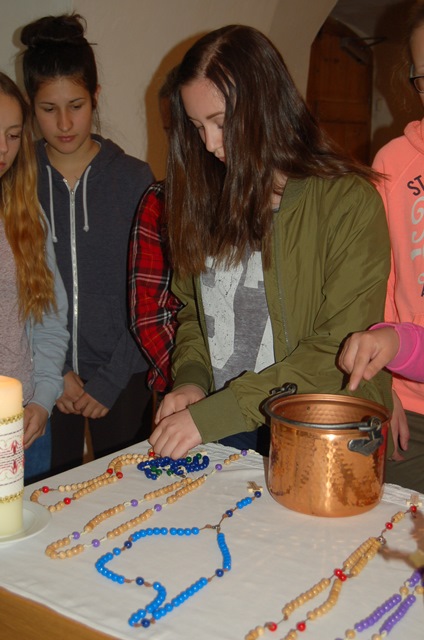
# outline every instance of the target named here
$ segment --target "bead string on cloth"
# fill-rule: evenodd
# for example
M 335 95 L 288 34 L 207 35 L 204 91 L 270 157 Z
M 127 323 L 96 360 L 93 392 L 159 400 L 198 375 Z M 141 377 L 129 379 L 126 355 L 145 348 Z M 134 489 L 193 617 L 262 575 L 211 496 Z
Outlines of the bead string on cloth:
M 379 629 L 378 633 L 372 636 L 372 640 L 383 640 L 390 632 L 393 628 L 407 613 L 410 608 L 417 601 L 417 595 L 424 595 L 424 570 L 416 569 L 408 580 L 406 580 L 400 588 L 398 593 L 394 594 L 379 606 L 369 615 L 359 622 L 355 624 L 353 629 L 348 629 L 345 633 L 345 639 L 350 640 L 356 638 L 356 634 L 364 631 L 375 625 L 377 622 L 395 607 L 397 607 L 395 611 L 389 615 Z M 415 589 L 412 594 L 409 589 Z M 335 640 L 342 640 L 340 637 Z
M 159 469 L 153 471 L 157 467 L 166 465 L 161 461 L 166 460 L 167 475 L 177 475 L 185 478 L 187 473 L 202 470 L 209 465 L 209 457 L 197 452 L 193 457 L 189 457 L 172 462 L 170 458 L 163 459 L 156 455 L 151 448 L 147 454 L 122 454 L 111 461 L 105 472 L 94 478 L 78 483 L 60 485 L 56 488 L 52 488 L 45 485 L 40 489 L 35 490 L 31 495 L 30 500 L 37 503 L 42 495 L 57 491 L 61 493 L 74 491 L 71 497 L 66 497 L 53 505 L 45 506 L 52 513 L 62 510 L 66 506 L 102 487 L 112 484 L 123 478 L 122 467 L 137 464 L 138 468 L 142 465 L 149 465 L 152 473 L 148 472 L 144 474 L 151 479 L 155 479 L 163 472 Z M 242 454 L 247 455 L 243 450 Z
M 236 511 L 240 510 L 252 504 L 254 500 L 262 496 L 262 487 L 250 482 L 249 491 L 254 494 L 244 498 L 237 502 L 235 507 L 226 510 L 216 525 L 207 524 L 202 527 L 181 528 L 171 527 L 141 529 L 131 534 L 122 547 L 117 547 L 99 558 L 95 565 L 98 572 L 106 578 L 120 585 L 134 584 L 138 586 L 153 588 L 156 594 L 150 602 L 143 608 L 139 609 L 131 615 L 128 622 L 131 627 L 148 627 L 174 610 L 205 587 L 216 577 L 221 578 L 231 569 L 231 555 L 224 535 L 220 529 L 224 521 L 232 517 Z M 196 536 L 205 531 L 216 531 L 216 541 L 222 556 L 222 566 L 216 569 L 210 577 L 201 577 L 188 587 L 182 590 L 179 594 L 165 602 L 167 598 L 167 588 L 158 581 L 148 582 L 142 577 L 128 578 L 112 571 L 106 566 L 122 553 L 130 551 L 136 542 L 152 536 Z
M 243 450 L 238 454 L 232 454 L 221 463 L 217 463 L 211 472 L 195 479 L 185 476 L 169 485 L 147 493 L 140 499 L 135 498 L 125 501 L 98 514 L 85 524 L 82 531 L 75 531 L 63 538 L 49 544 L 45 551 L 46 555 L 52 559 L 63 559 L 75 557 L 90 548 L 98 548 L 102 543 L 115 538 L 140 525 L 164 507 L 172 504 L 194 490 L 202 486 L 208 477 L 222 470 L 224 466 L 228 465 L 247 455 L 247 451 Z M 128 465 L 144 462 L 155 456 L 156 463 L 159 459 L 151 450 L 148 455 L 134 454 L 123 454 L 112 460 L 105 472 L 97 477 L 83 482 L 66 485 L 59 485 L 56 489 L 45 486 L 33 492 L 30 499 L 34 502 L 38 503 L 41 496 L 53 491 L 66 492 L 74 491 L 72 496 L 46 508 L 53 513 L 61 510 L 66 506 L 100 488 L 106 486 L 123 478 L 122 467 Z M 163 504 L 157 503 L 136 516 L 107 532 L 103 538 L 95 538 L 84 544 L 80 542 L 65 550 L 73 541 L 79 541 L 82 536 L 91 534 L 94 529 L 103 522 L 128 508 L 135 508 L 142 502 L 154 500 L 171 493 Z M 196 463 L 199 467 L 203 464 L 209 464 L 208 456 L 203 456 L 203 461 Z
M 385 523 L 385 526 L 378 537 L 370 537 L 359 546 L 344 562 L 341 568 L 336 568 L 330 577 L 324 578 L 310 588 L 283 606 L 282 610 L 283 618 L 277 622 L 268 622 L 261 626 L 256 627 L 245 636 L 245 640 L 256 640 L 268 630 L 273 632 L 277 631 L 280 626 L 287 621 L 294 611 L 309 601 L 317 597 L 326 590 L 330 589 L 327 599 L 320 605 L 306 613 L 305 618 L 296 623 L 294 628 L 290 629 L 281 640 L 296 640 L 299 634 L 306 630 L 307 624 L 326 614 L 337 604 L 343 585 L 347 580 L 357 577 L 372 559 L 386 543 L 385 534 L 409 514 L 414 518 L 421 503 L 417 499 L 403 512 L 399 512 L 393 515 L 390 521 Z M 356 630 L 349 629 L 344 637 L 350 639 L 356 637 Z M 389 632 L 383 629 L 381 639 Z M 381 640 L 378 635 L 372 640 Z
M 174 460 L 169 457 L 153 457 L 147 461 L 140 462 L 137 466 L 137 469 L 144 472 L 146 478 L 156 480 L 165 471 L 168 476 L 175 475 L 185 477 L 187 473 L 193 473 L 203 470 L 209 466 L 209 457 L 200 453 L 196 453 L 193 457 L 191 456 Z

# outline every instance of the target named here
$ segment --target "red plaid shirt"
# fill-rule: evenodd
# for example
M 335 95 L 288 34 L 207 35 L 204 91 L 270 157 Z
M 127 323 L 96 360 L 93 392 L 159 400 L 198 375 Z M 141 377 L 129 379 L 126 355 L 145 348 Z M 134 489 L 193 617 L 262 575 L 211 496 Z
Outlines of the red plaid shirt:
M 164 182 L 158 182 L 150 186 L 142 197 L 132 228 L 129 250 L 129 286 L 130 328 L 137 342 L 151 365 L 148 377 L 149 388 L 162 392 L 170 389 L 172 381 L 171 374 L 171 353 L 174 343 L 174 336 L 177 325 L 176 315 L 181 306 L 179 300 L 170 292 L 171 270 L 165 254 L 163 214 L 164 200 Z

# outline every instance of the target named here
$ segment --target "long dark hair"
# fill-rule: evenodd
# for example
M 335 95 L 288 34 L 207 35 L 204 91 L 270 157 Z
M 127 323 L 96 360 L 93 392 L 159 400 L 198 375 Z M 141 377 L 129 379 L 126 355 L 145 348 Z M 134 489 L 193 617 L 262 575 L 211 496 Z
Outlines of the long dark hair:
M 21 35 L 21 41 L 27 48 L 23 54 L 23 70 L 25 87 L 32 106 L 40 85 L 47 81 L 61 77 L 67 77 L 84 86 L 91 96 L 93 108 L 96 108 L 95 96 L 98 85 L 98 79 L 97 68 L 93 49 L 84 36 L 86 25 L 84 18 L 78 14 L 66 14 L 58 16 L 47 16 L 30 23 L 23 28 Z
M 280 190 L 274 179 L 278 174 L 293 178 L 316 176 L 332 179 L 352 172 L 369 180 L 377 177 L 371 169 L 343 156 L 320 128 L 297 90 L 280 53 L 265 35 L 251 27 L 232 25 L 212 32 L 198 40 L 186 54 L 179 67 L 171 99 L 172 121 L 168 162 L 166 196 L 170 246 L 173 263 L 179 276 L 196 275 L 204 270 L 206 257 L 210 256 L 228 266 L 238 263 L 248 247 L 263 250 L 267 265 L 268 247 L 273 215 L 271 205 L 273 192 Z M 180 93 L 181 87 L 201 78 L 209 79 L 225 97 L 224 145 L 226 162 L 225 166 L 206 150 L 195 128 L 186 116 Z

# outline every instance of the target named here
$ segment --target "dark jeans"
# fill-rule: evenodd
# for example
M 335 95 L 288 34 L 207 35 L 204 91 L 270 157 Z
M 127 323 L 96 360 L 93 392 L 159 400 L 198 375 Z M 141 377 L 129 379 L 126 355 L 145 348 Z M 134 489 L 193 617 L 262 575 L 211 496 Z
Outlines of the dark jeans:
M 405 411 L 410 432 L 410 437 L 407 451 L 401 452 L 405 459 L 402 461 L 395 461 L 388 459 L 386 463 L 385 482 L 397 484 L 424 494 L 424 416 L 410 411 Z
M 89 428 L 94 456 L 98 458 L 115 452 L 132 445 L 141 440 L 147 439 L 150 434 L 152 417 L 151 410 L 152 395 L 146 384 L 146 372 L 133 375 L 128 385 L 121 393 L 113 406 L 105 417 L 97 419 L 88 419 Z M 83 461 L 85 425 L 86 420 L 83 416 L 62 413 L 55 407 L 51 416 L 52 430 L 52 473 L 57 473 L 81 465 Z
M 249 432 L 241 432 L 221 439 L 217 442 L 226 446 L 230 446 L 240 450 L 247 449 L 253 449 L 262 455 L 267 457 L 269 455 L 270 441 L 270 428 L 265 425 L 261 425 L 257 430 Z
M 51 433 L 51 424 L 49 419 L 46 426 L 45 434 L 37 439 L 24 454 L 24 481 L 25 485 L 35 482 L 44 478 L 51 474 L 51 454 L 52 450 Z

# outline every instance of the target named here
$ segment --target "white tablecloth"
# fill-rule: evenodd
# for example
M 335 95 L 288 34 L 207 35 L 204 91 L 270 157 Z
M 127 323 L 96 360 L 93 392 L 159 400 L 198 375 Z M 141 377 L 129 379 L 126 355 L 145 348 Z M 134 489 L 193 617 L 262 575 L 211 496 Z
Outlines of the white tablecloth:
M 390 485 L 386 486 L 382 502 L 375 509 L 360 516 L 333 519 L 310 517 L 287 510 L 272 499 L 265 487 L 264 465 L 268 462 L 254 452 L 214 474 L 210 471 L 233 450 L 217 445 L 208 445 L 204 448 L 211 457 L 211 465 L 204 473 L 210 474 L 203 486 L 156 514 L 140 527 L 190 527 L 217 524 L 225 510 L 234 507 L 237 501 L 248 495 L 247 483 L 252 480 L 264 487 L 263 497 L 224 521 L 222 527 L 232 558 L 232 570 L 219 579 L 214 579 L 203 589 L 148 629 L 130 627 L 127 622 L 130 615 L 152 599 L 153 590 L 130 584 L 119 585 L 104 578 L 94 568 L 95 561 L 103 554 L 124 543 L 130 532 L 70 559 L 52 560 L 43 553 L 48 544 L 75 531 L 81 531 L 86 522 L 105 509 L 170 483 L 169 477 L 149 481 L 135 466 L 123 467 L 124 478 L 111 486 L 100 489 L 53 515 L 47 527 L 34 537 L 11 544 L 0 544 L 0 586 L 50 607 L 60 613 L 120 639 L 151 638 L 166 640 L 197 638 L 202 640 L 243 639 L 249 630 L 268 621 L 280 621 L 282 606 L 320 580 L 331 575 L 360 543 L 371 536 L 377 536 L 394 513 L 405 508 L 412 491 Z M 373 559 L 359 576 L 344 585 L 339 602 L 331 612 L 316 621 L 308 623 L 305 631 L 298 635 L 304 640 L 333 640 L 344 637 L 345 631 L 393 594 L 413 572 L 407 557 L 418 548 L 424 549 L 424 516 L 420 512 L 414 521 L 409 516 L 387 533 L 389 553 Z M 158 580 L 168 588 L 169 599 L 203 576 L 210 577 L 222 562 L 213 531 L 196 536 L 156 536 L 136 542 L 131 550 L 114 559 L 109 568 L 131 577 L 141 576 L 150 581 Z M 422 640 L 424 624 L 423 597 L 389 635 L 391 640 Z M 100 474 L 114 455 L 61 474 L 46 482 L 50 487 L 85 480 Z M 101 537 L 109 530 L 152 505 L 147 502 L 103 522 L 84 542 Z M 288 621 L 280 625 L 276 633 L 266 632 L 264 638 L 281 639 L 314 606 L 325 599 L 320 597 L 294 613 Z M 149 445 L 142 443 L 127 451 L 145 453 Z M 378 627 L 356 636 L 368 640 Z M 47 496 L 52 502 L 64 496 L 56 493 Z M 24 490 L 27 500 L 35 487 Z

